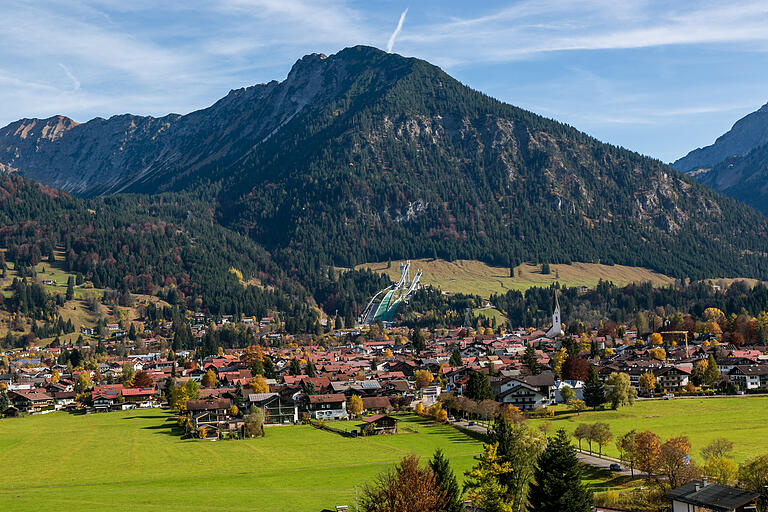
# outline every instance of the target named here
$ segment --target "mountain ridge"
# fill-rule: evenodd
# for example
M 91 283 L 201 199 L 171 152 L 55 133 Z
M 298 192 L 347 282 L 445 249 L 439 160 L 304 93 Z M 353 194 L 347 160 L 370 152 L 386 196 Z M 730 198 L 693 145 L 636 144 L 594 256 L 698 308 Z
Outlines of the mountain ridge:
M 284 80 L 234 90 L 210 107 L 179 117 L 147 118 L 125 116 L 74 126 L 36 151 L 0 130 L 0 161 L 32 179 L 82 195 L 176 191 L 212 193 L 216 221 L 246 235 L 265 247 L 283 268 L 311 282 L 323 268 L 402 258 L 474 259 L 510 267 L 525 261 L 560 263 L 576 261 L 643 266 L 676 277 L 763 276 L 768 273 L 765 219 L 749 208 L 717 194 L 657 160 L 601 142 L 572 127 L 501 102 L 465 86 L 428 62 L 358 45 L 332 55 L 312 54 L 298 60 Z

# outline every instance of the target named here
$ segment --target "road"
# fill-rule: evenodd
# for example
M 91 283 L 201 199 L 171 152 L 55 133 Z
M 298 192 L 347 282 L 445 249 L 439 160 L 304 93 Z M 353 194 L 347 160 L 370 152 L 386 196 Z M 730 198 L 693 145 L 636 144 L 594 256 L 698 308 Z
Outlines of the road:
M 579 460 L 583 463 L 602 469 L 609 470 L 610 464 L 620 462 L 616 459 L 610 458 L 602 458 L 581 451 L 577 449 L 576 453 Z M 462 428 L 483 434 L 487 433 L 486 427 L 476 424 L 470 426 L 467 421 L 453 421 L 452 423 L 457 426 Z M 622 464 L 622 470 L 614 473 L 621 475 L 631 476 L 631 471 L 628 469 L 624 469 Z M 635 471 L 635 477 L 640 474 L 636 471 Z

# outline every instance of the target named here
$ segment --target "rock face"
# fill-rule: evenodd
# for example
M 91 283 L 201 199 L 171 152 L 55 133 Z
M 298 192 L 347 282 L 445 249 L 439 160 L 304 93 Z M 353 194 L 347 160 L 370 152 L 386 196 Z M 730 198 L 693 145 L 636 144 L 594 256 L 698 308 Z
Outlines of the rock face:
M 757 111 L 750 114 L 735 123 L 731 130 L 718 138 L 714 144 L 694 150 L 671 165 L 678 170 L 687 173 L 703 183 L 717 190 L 747 203 L 764 213 L 768 213 L 768 103 Z
M 191 174 L 216 165 L 234 160 L 269 137 L 321 94 L 334 94 L 335 80 L 342 80 L 345 73 L 343 66 L 333 66 L 332 75 L 323 67 L 324 55 L 312 54 L 298 61 L 285 81 L 262 84 L 233 91 L 210 107 L 184 116 L 172 114 L 159 118 L 137 116 L 126 114 L 107 119 L 97 118 L 80 125 L 62 115 L 46 119 L 23 119 L 0 129 L 0 170 L 16 171 L 31 179 L 80 195 L 101 195 L 129 190 L 151 192 L 174 188 L 184 188 L 183 180 Z
M 757 147 L 768 144 L 768 103 L 759 109 L 736 122 L 730 130 L 718 138 L 712 145 L 696 149 L 671 164 L 677 171 L 686 172 L 710 168 L 730 157 L 745 155 Z

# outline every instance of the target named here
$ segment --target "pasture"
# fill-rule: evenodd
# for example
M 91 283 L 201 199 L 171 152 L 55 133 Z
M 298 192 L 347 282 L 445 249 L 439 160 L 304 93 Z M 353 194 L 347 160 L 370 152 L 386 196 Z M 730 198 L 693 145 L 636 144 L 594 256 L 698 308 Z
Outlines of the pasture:
M 727 398 L 678 398 L 666 401 L 656 400 L 637 401 L 634 406 L 620 407 L 617 411 L 609 410 L 587 411 L 577 414 L 569 411 L 562 406 L 558 406 L 555 416 L 548 420 L 553 431 L 563 427 L 571 434 L 579 423 L 603 422 L 610 425 L 613 436 L 611 444 L 602 450 L 610 456 L 617 456 L 615 439 L 632 429 L 639 431 L 649 430 L 658 434 L 663 441 L 671 437 L 682 435 L 688 436 L 692 445 L 692 459 L 701 462 L 700 450 L 716 437 L 727 438 L 734 443 L 734 459 L 738 463 L 751 456 L 768 453 L 768 397 L 755 397 L 745 396 Z M 582 441 L 582 448 L 587 448 L 586 443 Z M 545 420 L 534 420 L 538 424 Z
M 5 512 L 34 510 L 87 511 L 254 511 L 318 511 L 346 503 L 354 510 L 355 490 L 406 455 L 414 453 L 427 460 L 438 446 L 445 452 L 460 480 L 473 463 L 473 456 L 481 450 L 481 444 L 448 426 L 441 426 L 410 416 L 401 417 L 401 434 L 353 439 L 307 426 L 268 426 L 266 437 L 241 441 L 221 441 L 181 440 L 173 429 L 174 422 L 167 412 L 159 410 L 136 410 L 132 411 L 75 416 L 64 413 L 0 420 L 0 457 L 7 462 L 0 493 L 0 509 Z

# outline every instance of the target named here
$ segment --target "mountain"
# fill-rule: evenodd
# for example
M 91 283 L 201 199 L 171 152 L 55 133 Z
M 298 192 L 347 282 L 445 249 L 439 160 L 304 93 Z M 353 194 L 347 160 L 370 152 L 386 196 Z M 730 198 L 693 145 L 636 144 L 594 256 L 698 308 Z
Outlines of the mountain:
M 317 295 L 319 289 L 333 302 L 332 280 L 324 277 L 329 265 L 350 266 L 368 261 L 425 257 L 474 259 L 511 266 L 523 261 L 617 263 L 647 267 L 675 277 L 768 276 L 767 220 L 750 208 L 718 194 L 656 160 L 599 141 L 571 127 L 500 102 L 467 87 L 428 62 L 356 46 L 330 56 L 312 54 L 296 62 L 286 80 L 233 91 L 211 107 L 183 116 L 150 117 L 122 116 L 76 124 L 62 118 L 20 121 L 0 131 L 0 162 L 29 178 L 85 196 L 130 192 L 149 194 L 164 192 L 206 195 L 218 223 L 251 238 L 266 249 L 279 266 Z
M 713 145 L 693 151 L 673 164 L 676 169 L 686 172 L 701 182 L 723 193 L 736 198 L 763 212 L 768 214 L 768 103 L 757 111 L 750 114 L 735 123 L 731 130 L 717 139 Z
M 744 156 L 754 149 L 768 143 L 768 103 L 756 111 L 737 121 L 730 130 L 718 138 L 712 145 L 696 149 L 671 164 L 677 171 L 686 172 L 710 168 L 733 156 Z

